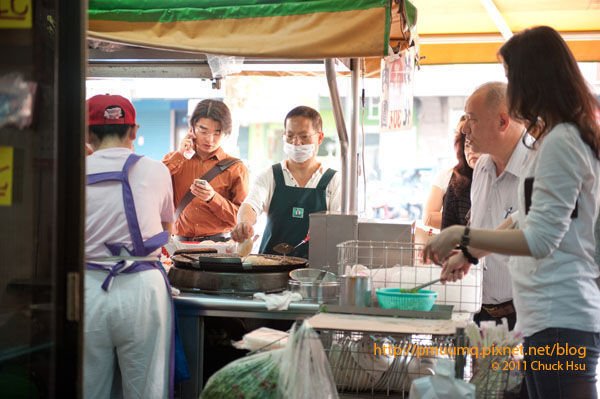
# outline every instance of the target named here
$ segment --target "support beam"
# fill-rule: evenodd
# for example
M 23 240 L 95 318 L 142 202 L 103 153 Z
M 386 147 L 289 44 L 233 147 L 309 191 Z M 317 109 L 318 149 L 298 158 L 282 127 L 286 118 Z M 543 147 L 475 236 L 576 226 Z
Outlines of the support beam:
M 496 6 L 493 0 L 479 0 L 484 7 L 492 20 L 502 35 L 505 41 L 509 40 L 513 35 L 511 28 L 508 25 L 505 19 Z

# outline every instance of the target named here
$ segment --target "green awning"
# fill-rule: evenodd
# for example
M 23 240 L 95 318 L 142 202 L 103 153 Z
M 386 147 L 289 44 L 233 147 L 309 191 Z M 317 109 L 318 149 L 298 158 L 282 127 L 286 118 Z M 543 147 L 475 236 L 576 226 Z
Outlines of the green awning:
M 89 37 L 98 39 L 143 46 L 209 53 L 250 57 L 299 59 L 311 59 L 337 57 L 379 57 L 387 55 L 390 33 L 393 8 L 391 0 L 244 0 L 238 1 L 212 0 L 89 0 Z M 406 9 L 414 11 L 412 5 Z

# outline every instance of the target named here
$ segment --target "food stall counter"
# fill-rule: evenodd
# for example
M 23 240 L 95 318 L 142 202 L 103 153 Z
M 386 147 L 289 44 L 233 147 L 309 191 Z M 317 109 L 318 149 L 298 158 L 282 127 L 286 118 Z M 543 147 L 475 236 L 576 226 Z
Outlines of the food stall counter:
M 307 318 L 317 313 L 319 308 L 319 304 L 292 302 L 286 310 L 268 310 L 264 301 L 256 300 L 249 297 L 214 295 L 191 293 L 182 293 L 181 295 L 174 297 L 179 330 L 189 368 L 191 379 L 180 384 L 180 395 L 181 399 L 198 398 L 203 387 L 205 332 L 205 317 L 266 319 L 285 320 L 297 320 Z

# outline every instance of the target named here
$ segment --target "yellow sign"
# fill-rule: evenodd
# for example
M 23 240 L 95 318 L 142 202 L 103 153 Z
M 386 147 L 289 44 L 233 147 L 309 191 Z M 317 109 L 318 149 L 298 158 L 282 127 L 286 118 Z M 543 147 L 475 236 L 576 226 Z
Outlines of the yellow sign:
M 0 29 L 28 29 L 32 27 L 32 7 L 31 0 L 0 0 Z
M 4 147 L 0 146 L 0 206 L 8 206 L 12 205 L 13 167 L 14 169 L 13 160 L 13 147 Z

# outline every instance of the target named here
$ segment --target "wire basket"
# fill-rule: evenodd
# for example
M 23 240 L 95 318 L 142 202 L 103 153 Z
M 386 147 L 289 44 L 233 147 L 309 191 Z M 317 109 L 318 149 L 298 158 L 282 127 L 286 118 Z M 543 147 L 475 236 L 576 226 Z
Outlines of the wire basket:
M 338 275 L 344 275 L 351 274 L 353 268 L 361 267 L 371 278 L 372 286 L 372 302 L 376 305 L 377 298 L 376 289 L 389 288 L 411 289 L 421 284 L 440 278 L 442 268 L 436 265 L 424 262 L 422 256 L 424 245 L 413 243 L 352 240 L 338 244 Z M 483 273 L 480 266 L 472 266 L 468 274 L 460 281 L 445 284 L 437 283 L 431 285 L 429 289 L 437 293 L 436 305 L 452 305 L 454 311 L 475 313 L 481 309 L 481 290 Z
M 381 308 L 386 309 L 395 309 L 421 311 L 430 311 L 432 308 L 437 297 L 437 293 L 430 290 L 420 290 L 414 293 L 410 292 L 403 292 L 403 290 L 396 288 L 381 288 L 376 291 L 378 302 Z
M 370 397 L 392 396 L 405 398 L 414 379 L 433 375 L 438 357 L 454 357 L 443 355 L 434 355 L 432 351 L 424 351 L 428 347 L 435 348 L 444 353 L 453 354 L 452 348 L 455 344 L 455 336 L 431 336 L 433 335 L 368 333 L 333 330 L 320 330 L 319 334 L 329 360 L 331 368 L 338 391 L 346 397 L 353 396 L 364 398 L 360 393 L 370 393 Z

